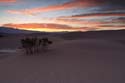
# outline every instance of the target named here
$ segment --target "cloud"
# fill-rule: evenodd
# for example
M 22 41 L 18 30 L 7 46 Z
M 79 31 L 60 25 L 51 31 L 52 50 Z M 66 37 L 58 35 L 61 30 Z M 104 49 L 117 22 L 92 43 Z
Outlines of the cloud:
M 99 25 L 97 30 L 117 30 L 124 29 L 125 31 L 125 25 L 120 25 L 108 24 L 101 24 L 103 25 Z
M 69 19 L 73 18 L 71 19 L 76 18 L 84 18 L 93 17 L 97 17 L 110 16 L 125 16 L 125 13 L 121 13 L 118 12 L 114 13 L 97 13 L 85 14 L 78 15 L 68 16 L 63 16 L 58 18 L 63 18 L 61 19 L 66 18 L 71 18 Z
M 21 14 L 30 15 L 34 15 L 38 13 L 43 13 L 45 12 L 56 11 L 69 9 L 76 8 L 82 8 L 93 7 L 97 7 L 97 6 L 101 8 L 98 10 L 104 10 L 102 11 L 107 10 L 109 10 L 113 8 L 117 9 L 117 11 L 120 7 L 120 9 L 125 8 L 125 1 L 123 0 L 122 1 L 116 0 L 72 0 L 72 1 L 60 4 L 47 6 L 48 7 L 39 7 L 28 9 L 27 8 L 18 10 L 7 10 L 8 13 L 15 14 Z M 5 2 L 9 1 L 12 2 L 16 0 L 1 0 L 2 3 L 2 1 Z
M 15 14 L 22 14 L 31 15 L 39 13 L 47 12 L 54 11 L 62 10 L 76 8 L 83 8 L 95 6 L 98 4 L 102 4 L 97 2 L 96 4 L 95 2 L 96 0 L 91 1 L 85 0 L 75 0 L 73 1 L 61 4 L 53 5 L 45 7 L 40 7 L 28 9 L 16 10 L 7 10 L 8 13 Z
M 100 22 L 98 21 L 89 21 L 85 20 L 73 19 L 65 19 L 57 18 L 55 21 L 55 23 L 67 25 L 74 27 L 85 27 L 96 28 L 98 24 L 99 26 Z
M 100 27 L 108 27 L 119 28 L 124 27 L 125 30 L 125 25 L 113 25 L 107 24 L 109 25 L 103 24 L 105 25 L 100 25 Z
M 105 22 L 99 25 L 101 27 L 111 27 L 115 29 L 116 27 L 117 29 L 121 28 L 125 29 L 125 23 L 124 25 L 125 21 L 125 17 L 118 17 L 120 18 L 115 18 L 110 21 L 112 22 Z
M 57 23 L 67 24 L 71 24 L 72 25 L 77 24 L 79 26 L 84 27 L 88 27 L 90 31 L 93 30 L 106 30 L 111 29 L 109 30 L 120 29 L 125 29 L 125 23 L 124 25 L 125 21 L 125 14 L 123 13 L 98 13 L 94 14 L 88 14 L 69 16 L 63 17 L 59 17 L 56 19 Z M 98 19 L 100 17 L 103 18 L 103 16 L 119 16 L 115 18 L 114 17 L 110 17 L 110 21 L 109 18 L 107 19 L 95 20 L 96 19 Z M 93 18 L 95 19 L 93 20 L 88 20 L 87 21 L 88 17 L 93 17 L 91 18 L 95 17 L 99 17 L 97 18 Z M 82 19 L 80 18 L 85 18 L 87 17 L 87 19 Z
M 47 24 L 43 23 L 45 24 L 39 23 L 29 23 L 25 24 L 4 24 L 3 26 L 7 27 L 11 27 L 19 29 L 31 30 L 38 31 L 46 31 L 50 32 L 55 31 L 85 31 L 88 29 L 86 28 L 78 27 L 74 28 L 66 25 L 54 24 Z
M 11 3 L 16 2 L 16 0 L 0 0 L 0 3 Z
M 124 25 L 125 21 L 125 17 L 120 17 L 118 18 L 114 19 L 113 18 L 112 23 L 123 23 Z

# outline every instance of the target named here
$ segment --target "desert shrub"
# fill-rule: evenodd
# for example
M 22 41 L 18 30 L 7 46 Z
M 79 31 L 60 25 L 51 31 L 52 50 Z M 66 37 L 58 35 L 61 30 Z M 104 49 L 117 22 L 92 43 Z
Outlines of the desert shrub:
M 53 42 L 52 41 L 48 41 L 48 44 L 52 44 Z
M 33 54 L 33 53 L 36 53 L 40 51 L 40 48 L 43 52 L 48 50 L 48 47 L 49 45 L 52 44 L 52 41 L 49 40 L 48 38 L 42 38 L 42 39 L 36 37 L 32 37 L 32 38 L 26 37 L 27 38 L 21 39 L 22 48 L 25 50 L 26 54 Z M 41 48 L 42 48 L 42 49 Z

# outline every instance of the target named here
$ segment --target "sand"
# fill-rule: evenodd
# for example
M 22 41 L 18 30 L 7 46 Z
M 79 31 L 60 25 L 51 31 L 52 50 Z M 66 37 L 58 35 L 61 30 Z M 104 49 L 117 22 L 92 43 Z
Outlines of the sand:
M 125 75 L 124 73 L 125 68 L 124 63 L 125 65 L 125 44 L 123 44 L 113 41 L 109 40 L 97 39 L 86 39 L 68 40 L 64 40 L 62 39 L 61 41 L 55 42 L 49 48 L 48 52 L 41 52 L 41 53 L 30 56 L 25 55 L 22 51 L 18 50 L 18 51 L 11 53 L 7 52 L 2 54 L 2 52 L 0 55 L 3 56 L 10 56 L 5 58 L 0 59 L 0 83 L 125 83 L 125 78 L 124 80 Z M 7 44 L 8 44 L 9 48 L 14 48 L 17 50 L 19 45 L 19 41 L 18 44 L 15 40 L 16 46 L 9 45 L 12 43 L 6 43 L 7 41 L 6 42 L 5 42 L 7 47 Z M 4 45 L 0 45 L 4 48 L 5 50 Z M 14 39 L 10 38 L 11 40 L 14 41 Z M 7 40 L 6 38 L 3 40 Z

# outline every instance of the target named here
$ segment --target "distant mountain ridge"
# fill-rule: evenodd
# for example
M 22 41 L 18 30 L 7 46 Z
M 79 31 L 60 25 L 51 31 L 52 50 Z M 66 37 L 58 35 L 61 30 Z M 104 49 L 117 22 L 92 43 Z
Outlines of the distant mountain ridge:
M 125 39 L 125 30 L 110 30 L 96 31 L 92 31 L 82 32 L 78 31 L 74 32 L 46 32 L 32 31 L 24 30 L 16 29 L 9 27 L 0 27 L 0 36 L 4 35 L 17 34 L 27 34 L 39 36 L 40 35 L 49 35 L 54 36 L 61 37 L 65 39 L 73 39 L 88 38 L 99 38 L 106 39 L 115 38 L 113 39 L 117 38 L 120 38 Z
M 24 34 L 29 33 L 34 33 L 39 31 L 31 31 L 18 29 L 13 29 L 15 28 L 1 26 L 0 29 L 0 33 L 3 34 L 19 34 L 26 33 Z

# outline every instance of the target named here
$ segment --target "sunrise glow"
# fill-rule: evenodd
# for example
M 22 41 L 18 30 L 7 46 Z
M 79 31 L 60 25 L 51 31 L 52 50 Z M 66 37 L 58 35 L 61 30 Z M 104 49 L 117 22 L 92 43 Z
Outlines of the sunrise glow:
M 60 1 L 54 0 L 43 0 L 45 1 L 39 0 L 0 0 L 0 18 L 1 16 L 0 22 L 0 26 L 10 27 L 12 28 L 28 30 L 39 31 L 53 32 L 70 31 L 82 31 L 101 30 L 114 30 L 125 29 L 125 23 L 124 25 L 125 19 L 125 10 L 124 1 L 119 2 L 118 0 L 74 0 L 58 0 Z

